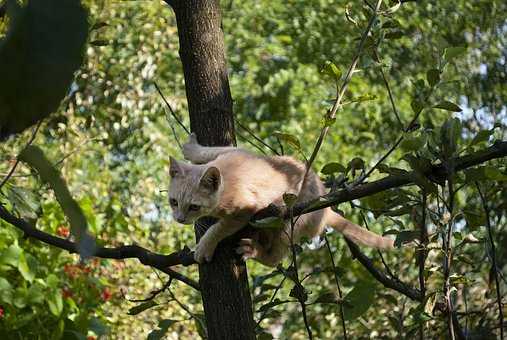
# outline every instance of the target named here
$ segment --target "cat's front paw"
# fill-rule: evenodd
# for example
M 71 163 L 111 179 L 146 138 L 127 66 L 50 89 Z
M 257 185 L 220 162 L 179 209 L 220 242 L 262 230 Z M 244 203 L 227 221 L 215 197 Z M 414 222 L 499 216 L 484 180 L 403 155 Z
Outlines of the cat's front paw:
M 251 258 L 258 258 L 261 250 L 261 248 L 258 243 L 258 242 L 252 239 L 241 239 L 239 243 L 239 247 L 237 248 L 236 249 L 236 253 L 240 255 L 244 261 Z
M 197 245 L 194 253 L 194 257 L 195 261 L 201 264 L 206 262 L 210 262 L 212 259 L 216 246 L 214 243 L 207 241 L 204 236 L 198 243 Z

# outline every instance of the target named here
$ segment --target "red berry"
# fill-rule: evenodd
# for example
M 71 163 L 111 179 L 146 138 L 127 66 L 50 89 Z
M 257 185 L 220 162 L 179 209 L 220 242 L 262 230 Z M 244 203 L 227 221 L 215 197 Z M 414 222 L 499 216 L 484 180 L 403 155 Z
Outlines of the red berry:
M 87 336 L 87 338 L 85 339 L 90 340 L 96 340 L 96 337 L 94 336 Z
M 107 301 L 111 299 L 112 295 L 112 294 L 108 287 L 104 288 L 101 294 L 101 297 L 103 301 Z
M 4 316 L 4 310 L 2 306 L 0 306 L 0 318 L 1 320 Z
M 70 234 L 70 230 L 69 228 L 62 225 L 57 228 L 57 235 L 64 238 L 68 238 Z

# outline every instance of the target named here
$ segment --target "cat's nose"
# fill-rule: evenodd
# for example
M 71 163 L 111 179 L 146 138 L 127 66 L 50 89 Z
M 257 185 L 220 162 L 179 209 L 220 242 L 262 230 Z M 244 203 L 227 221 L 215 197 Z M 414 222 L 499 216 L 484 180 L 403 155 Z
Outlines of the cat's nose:
M 185 218 L 183 217 L 178 217 L 176 218 L 177 222 L 182 223 L 186 222 L 185 221 Z

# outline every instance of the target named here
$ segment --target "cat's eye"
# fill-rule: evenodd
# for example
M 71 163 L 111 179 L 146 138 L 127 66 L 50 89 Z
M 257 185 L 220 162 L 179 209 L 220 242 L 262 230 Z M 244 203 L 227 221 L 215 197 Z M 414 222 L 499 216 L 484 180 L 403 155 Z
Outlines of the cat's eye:
M 177 207 L 178 205 L 178 203 L 176 199 L 170 199 L 169 202 L 171 206 Z
M 196 211 L 200 210 L 200 206 L 198 205 L 192 204 L 190 205 L 189 206 L 189 211 Z

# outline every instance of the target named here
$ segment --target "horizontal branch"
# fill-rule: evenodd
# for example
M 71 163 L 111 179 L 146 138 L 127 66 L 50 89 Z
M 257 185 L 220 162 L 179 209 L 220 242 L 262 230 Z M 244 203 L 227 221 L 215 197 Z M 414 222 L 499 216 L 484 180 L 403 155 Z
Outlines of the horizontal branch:
M 371 259 L 369 258 L 363 253 L 361 251 L 357 245 L 351 241 L 345 238 L 345 239 L 353 257 L 359 261 L 368 271 L 374 278 L 385 286 L 385 287 L 390 288 L 399 292 L 413 300 L 418 301 L 422 301 L 423 296 L 420 290 L 409 286 L 401 281 L 393 278 L 388 277 L 385 273 L 380 270 L 376 268 Z
M 417 174 L 414 172 L 407 172 L 406 174 L 398 175 L 391 175 L 376 181 L 359 185 L 349 189 L 345 189 L 330 193 L 311 201 L 298 204 L 293 208 L 292 216 L 297 216 L 339 204 L 375 194 L 387 190 L 408 185 L 413 185 Z M 455 171 L 461 171 L 470 167 L 481 164 L 487 161 L 507 156 L 507 141 L 497 141 L 490 147 L 480 151 L 461 157 L 455 158 Z M 438 182 L 444 181 L 447 177 L 447 170 L 443 164 L 438 164 L 431 167 L 424 175 L 433 181 Z M 253 221 L 257 221 L 263 218 L 281 216 L 283 212 L 281 208 L 271 205 L 256 214 Z M 289 218 L 288 214 L 283 218 Z
M 138 245 L 128 245 L 114 248 L 106 247 L 97 247 L 93 256 L 106 259 L 120 259 L 137 258 L 141 263 L 158 269 L 172 277 L 187 284 L 195 289 L 199 290 L 199 284 L 193 280 L 169 268 L 169 267 L 180 264 L 187 265 L 195 263 L 192 252 L 187 248 L 169 255 L 163 255 L 152 252 Z M 28 222 L 13 215 L 6 210 L 4 206 L 0 205 L 0 218 L 1 218 L 15 227 L 23 231 L 26 236 L 33 238 L 50 245 L 66 250 L 71 253 L 78 253 L 77 246 L 74 242 L 49 234 L 38 229 Z

